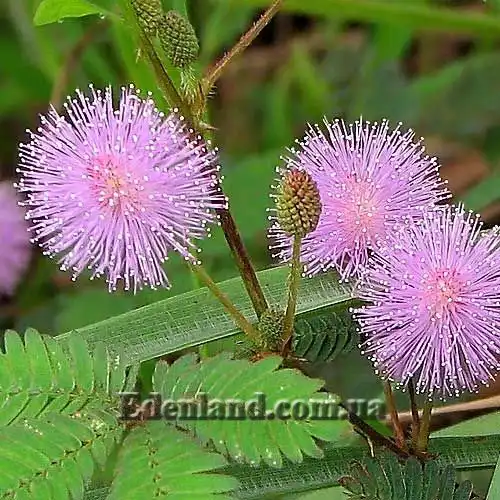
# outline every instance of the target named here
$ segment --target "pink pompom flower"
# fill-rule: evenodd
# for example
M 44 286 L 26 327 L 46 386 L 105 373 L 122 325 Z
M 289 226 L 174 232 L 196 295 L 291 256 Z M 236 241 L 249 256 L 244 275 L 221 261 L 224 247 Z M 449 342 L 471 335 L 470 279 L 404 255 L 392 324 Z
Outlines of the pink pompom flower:
M 421 142 L 414 142 L 414 134 L 412 130 L 402 133 L 399 126 L 391 130 L 387 121 L 372 123 L 360 120 L 349 125 L 340 120 L 330 123 L 325 120 L 326 134 L 317 126 L 310 128 L 303 141 L 299 143 L 299 150 L 291 148 L 291 156 L 286 158 L 284 171 L 293 168 L 307 171 L 316 183 L 321 197 L 322 211 L 317 228 L 302 241 L 302 259 L 306 275 L 314 275 L 335 267 L 343 279 L 348 279 L 356 275 L 372 253 L 381 247 L 395 226 L 434 206 L 449 196 L 444 183 L 439 177 L 437 159 L 426 156 Z M 270 239 L 272 256 L 284 262 L 291 258 L 291 240 L 281 228 L 276 217 L 271 215 Z
M 2 181 L 0 187 L 0 294 L 8 295 L 12 295 L 30 261 L 31 249 L 28 227 L 25 217 L 25 212 L 19 205 L 20 201 L 15 190 L 10 182 Z
M 133 288 L 134 292 L 146 285 L 152 288 L 170 286 L 162 265 L 171 249 L 194 262 L 196 247 L 192 240 L 206 237 L 209 224 L 216 222 L 215 209 L 226 207 L 226 200 L 218 186 L 217 153 L 209 150 L 199 137 L 194 139 L 176 112 L 166 117 L 155 106 L 150 94 L 143 100 L 132 85 L 122 89 L 118 107 L 114 108 L 111 87 L 103 91 L 92 88 L 89 96 L 79 91 L 65 103 L 66 118 L 51 109 L 47 116 L 41 116 L 41 124 L 36 133 L 29 132 L 31 141 L 20 146 L 19 190 L 27 196 L 28 216 L 35 239 L 49 256 L 58 256 L 62 270 L 72 270 L 74 280 L 84 269 L 90 269 L 93 277 L 105 276 L 111 291 L 117 289 L 117 283 L 122 279 L 126 290 Z
M 500 237 L 498 228 L 484 234 L 480 230 L 481 225 L 477 216 L 458 207 L 447 206 L 427 212 L 423 219 L 395 232 L 388 246 L 372 258 L 361 277 L 358 296 L 369 303 L 354 311 L 363 339 L 362 352 L 368 356 L 380 376 L 405 386 L 412 377 L 418 392 L 442 397 L 457 396 L 464 391 L 475 392 L 481 384 L 487 385 L 500 369 Z

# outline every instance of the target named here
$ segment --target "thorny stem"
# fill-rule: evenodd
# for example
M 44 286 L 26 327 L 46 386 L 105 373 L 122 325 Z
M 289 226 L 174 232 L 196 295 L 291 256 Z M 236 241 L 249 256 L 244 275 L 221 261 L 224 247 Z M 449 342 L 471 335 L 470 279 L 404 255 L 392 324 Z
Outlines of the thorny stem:
M 202 92 L 204 97 L 206 98 L 213 86 L 220 76 L 224 69 L 231 61 L 245 50 L 255 39 L 278 11 L 282 4 L 282 0 L 274 0 L 267 10 L 262 15 L 258 20 L 239 40 L 228 53 L 223 56 L 213 67 L 209 68 L 202 82 Z
M 266 299 L 257 277 L 256 273 L 235 222 L 229 209 L 217 209 L 216 212 L 219 217 L 226 241 L 231 251 L 243 282 L 258 318 L 268 307 Z M 129 0 L 122 0 L 122 4 L 125 8 L 127 19 L 134 23 L 135 30 L 139 33 L 141 46 L 144 54 L 153 69 L 159 84 L 164 94 L 172 106 L 177 107 L 187 122 L 195 129 L 200 127 L 190 107 L 181 97 L 158 56 L 151 42 L 137 22 L 137 18 L 130 5 Z
M 428 445 L 430 430 L 430 425 L 431 415 L 433 407 L 433 402 L 427 399 L 424 404 L 421 421 L 420 429 L 416 446 L 416 450 L 420 452 L 426 452 Z
M 410 379 L 408 383 L 408 392 L 410 400 L 412 420 L 412 444 L 413 448 L 417 448 L 416 447 L 420 430 L 420 420 L 418 408 L 415 397 L 416 395 L 415 391 L 415 387 L 412 379 Z
M 200 281 L 204 283 L 207 287 L 225 308 L 227 313 L 231 316 L 239 328 L 250 338 L 255 340 L 259 338 L 259 335 L 256 329 L 234 305 L 228 297 L 222 291 L 201 265 L 189 264 L 190 268 L 195 275 L 199 277 Z
M 301 269 L 300 254 L 302 238 L 299 236 L 294 236 L 293 243 L 291 266 L 289 277 L 289 286 L 287 307 L 283 324 L 283 344 L 282 355 L 286 357 L 288 346 L 293 333 L 294 320 L 301 275 Z
M 384 389 L 384 393 L 388 410 L 391 417 L 391 421 L 394 429 L 395 435 L 396 444 L 402 449 L 406 449 L 405 438 L 404 434 L 399 418 L 397 410 L 395 403 L 393 392 L 389 381 L 383 381 Z

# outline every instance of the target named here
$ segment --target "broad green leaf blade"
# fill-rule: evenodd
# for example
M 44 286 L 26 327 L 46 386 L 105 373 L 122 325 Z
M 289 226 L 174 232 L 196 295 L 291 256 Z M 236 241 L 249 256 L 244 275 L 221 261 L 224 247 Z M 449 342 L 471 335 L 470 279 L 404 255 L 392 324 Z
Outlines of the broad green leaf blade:
M 347 497 L 345 496 L 343 488 L 336 486 L 337 487 L 327 488 L 323 489 L 309 493 L 300 494 L 298 495 L 288 496 L 282 500 L 347 500 Z
M 208 342 L 234 335 L 240 332 L 218 301 L 209 292 L 205 287 L 190 292 L 172 297 L 76 330 L 88 343 L 91 349 L 98 340 L 103 342 L 111 353 L 122 347 L 128 363 L 140 362 Z M 332 307 L 347 308 L 351 301 L 351 290 L 347 285 L 339 284 L 337 275 L 328 274 L 304 280 L 301 284 L 298 300 L 297 311 L 299 318 L 317 310 L 327 310 Z M 285 304 L 286 284 L 288 268 L 284 266 L 259 272 L 259 278 L 270 304 Z M 247 318 L 253 321 L 257 320 L 251 304 L 240 278 L 234 278 L 218 284 L 221 289 Z M 55 338 L 60 342 L 67 342 L 75 332 L 67 332 Z
M 488 492 L 487 500 L 494 500 L 500 498 L 500 454 L 498 459 Z
M 86 0 L 42 0 L 35 13 L 34 20 L 34 24 L 38 26 L 52 23 L 60 21 L 66 18 L 77 17 L 81 17 L 96 14 L 109 14 L 109 13 L 93 3 Z
M 286 463 L 284 468 L 277 469 L 264 465 L 258 468 L 247 465 L 231 463 L 220 471 L 235 477 L 239 480 L 240 486 L 235 494 L 238 499 L 259 500 L 268 496 L 305 492 L 337 485 L 338 478 L 348 473 L 348 464 L 353 460 L 361 461 L 369 457 L 369 451 L 366 445 L 355 445 L 348 447 L 331 444 L 324 447 L 324 459 L 319 460 L 306 457 L 303 462 L 294 464 Z M 439 456 L 438 463 L 442 466 L 446 464 L 454 464 L 457 470 L 492 467 L 497 463 L 500 446 L 500 436 L 493 435 L 479 439 L 462 437 L 456 438 L 431 438 L 430 447 L 430 452 Z M 104 493 L 102 489 L 97 491 L 87 500 L 102 500 Z
M 326 16 L 339 20 L 343 19 L 373 22 L 403 26 L 410 28 L 422 28 L 440 31 L 463 33 L 490 38 L 497 37 L 500 33 L 500 21 L 497 17 L 469 11 L 461 12 L 451 9 L 407 1 L 358 0 L 301 0 L 285 0 L 283 10 L 314 16 Z M 269 0 L 241 0 L 242 5 L 264 8 L 269 6 Z M 217 0 L 221 2 L 227 2 L 231 0 Z
M 456 437 L 460 436 L 475 437 L 486 436 L 494 434 L 500 435 L 500 410 L 498 412 L 487 414 L 468 420 L 459 423 L 444 429 L 437 431 L 432 434 L 433 437 Z

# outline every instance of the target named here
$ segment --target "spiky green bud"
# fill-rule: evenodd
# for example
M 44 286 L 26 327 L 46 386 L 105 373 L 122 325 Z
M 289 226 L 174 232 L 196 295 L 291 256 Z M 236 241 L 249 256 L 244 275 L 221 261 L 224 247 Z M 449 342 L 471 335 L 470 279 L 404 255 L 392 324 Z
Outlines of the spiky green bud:
M 283 341 L 283 330 L 284 314 L 282 311 L 275 309 L 267 309 L 261 316 L 257 326 L 261 336 L 258 347 L 265 350 L 273 351 L 277 351 L 281 349 L 281 345 Z
M 145 33 L 149 35 L 156 35 L 163 13 L 161 0 L 131 0 L 131 4 L 137 16 L 139 24 Z
M 162 47 L 171 63 L 175 67 L 184 68 L 196 61 L 199 51 L 199 43 L 194 29 L 189 20 L 184 17 L 176 11 L 171 10 L 163 16 L 159 29 L 158 34 Z
M 303 237 L 316 229 L 321 212 L 322 206 L 319 192 L 316 183 L 308 173 L 302 170 L 296 169 L 286 170 L 281 180 L 276 199 L 276 205 L 278 221 L 282 230 L 286 232 L 289 236 Z

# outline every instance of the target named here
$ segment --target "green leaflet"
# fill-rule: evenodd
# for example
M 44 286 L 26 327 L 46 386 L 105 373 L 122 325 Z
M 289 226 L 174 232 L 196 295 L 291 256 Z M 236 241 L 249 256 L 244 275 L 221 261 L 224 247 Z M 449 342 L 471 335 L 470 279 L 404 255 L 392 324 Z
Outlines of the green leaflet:
M 94 351 L 89 351 L 86 341 L 77 335 L 71 336 L 65 349 L 51 337 L 41 335 L 33 329 L 28 329 L 24 337 L 24 342 L 19 334 L 13 331 L 7 331 L 5 335 L 6 354 L 0 354 L 0 426 L 10 426 L 27 418 L 33 419 L 42 418 L 48 413 L 60 413 L 73 416 L 77 411 L 82 417 L 87 414 L 96 415 L 95 410 L 118 409 L 117 392 L 131 389 L 135 383 L 138 368 L 136 364 L 129 369 L 122 356 L 116 354 L 110 355 L 104 345 L 99 343 L 94 346 Z
M 129 363 L 136 363 L 215 340 L 231 336 L 240 332 L 224 309 L 205 287 L 169 298 L 76 330 L 92 346 L 99 340 L 111 351 L 122 345 L 124 355 Z M 349 286 L 339 284 L 338 279 L 333 273 L 303 280 L 300 287 L 297 310 L 297 317 L 319 310 L 327 310 L 333 307 L 347 307 L 352 299 Z M 288 272 L 288 267 L 279 267 L 258 272 L 258 276 L 271 306 L 284 305 L 286 300 L 284 286 Z M 228 296 L 244 315 L 252 321 L 257 321 L 250 301 L 239 277 L 219 283 L 220 288 Z M 56 337 L 57 341 L 64 343 L 68 342 L 74 332 L 68 332 Z
M 199 444 L 180 431 L 168 425 L 163 421 L 150 421 L 144 426 L 136 427 L 127 437 L 119 455 L 114 479 L 107 500 L 135 500 L 141 498 L 154 498 L 168 494 L 170 498 L 208 499 L 213 498 L 222 499 L 231 497 L 215 494 L 228 492 L 237 488 L 238 484 L 235 478 L 214 472 L 225 465 L 226 461 L 221 455 L 208 452 L 200 448 Z
M 17 498 L 61 499 L 82 498 L 84 488 L 93 475 L 96 463 L 92 456 L 92 450 L 98 445 L 104 445 L 109 453 L 113 444 L 121 438 L 121 428 L 110 426 L 107 418 L 101 419 L 95 414 L 90 417 L 82 415 L 76 418 L 61 414 L 44 412 L 40 417 L 26 419 L 22 422 L 17 422 L 7 427 L 0 428 L 0 454 L 2 458 L 2 466 L 0 470 L 0 490 L 1 494 L 10 493 Z
M 295 321 L 295 331 L 293 341 L 293 351 L 295 355 L 305 358 L 311 362 L 321 361 L 323 362 L 332 361 L 342 354 L 350 352 L 358 343 L 358 336 L 356 332 L 356 323 L 351 317 L 350 313 L 346 311 L 339 312 L 329 310 L 321 312 L 310 318 L 300 318 Z
M 164 363 L 158 363 L 154 376 L 154 390 L 161 394 L 163 401 L 192 400 L 191 412 L 197 411 L 197 403 L 200 399 L 200 394 L 204 394 L 209 402 L 215 400 L 225 401 L 231 399 L 243 402 L 240 409 L 234 409 L 235 418 L 225 418 L 217 419 L 214 412 L 212 418 L 204 420 L 171 419 L 178 426 L 189 430 L 204 441 L 211 441 L 220 453 L 231 456 L 235 461 L 257 464 L 263 461 L 273 467 L 282 467 L 284 457 L 295 462 L 301 462 L 304 456 L 320 457 L 324 454 L 312 438 L 320 438 L 325 441 L 333 441 L 349 428 L 349 424 L 332 419 L 322 420 L 299 419 L 290 414 L 290 420 L 266 419 L 255 419 L 245 418 L 244 402 L 256 400 L 265 386 L 265 407 L 262 412 L 272 411 L 280 400 L 300 400 L 309 405 L 311 401 L 331 401 L 333 407 L 337 401 L 336 397 L 318 391 L 323 385 L 323 381 L 312 379 L 294 369 L 279 369 L 283 358 L 276 356 L 269 356 L 255 363 L 245 360 L 233 360 L 228 353 L 224 353 L 198 363 L 194 355 L 183 356 L 169 366 Z
M 103 14 L 114 16 L 111 12 L 103 8 L 88 0 L 42 0 L 37 9 L 34 18 L 34 24 L 38 26 L 52 23 L 60 21 L 66 18 L 77 17 L 81 17 L 94 14 Z
M 15 331 L 7 331 L 5 335 L 6 352 L 0 355 L 0 455 L 2 459 L 0 474 L 0 493 L 10 493 L 15 498 L 59 499 L 82 498 L 83 493 L 97 466 L 103 467 L 115 444 L 121 440 L 123 427 L 118 417 L 119 402 L 116 391 L 131 391 L 136 381 L 137 365 L 128 368 L 122 361 L 124 356 L 110 355 L 103 344 L 96 344 L 93 351 L 89 351 L 85 340 L 74 334 L 64 349 L 51 337 L 41 335 L 33 329 L 27 329 L 23 340 Z
M 357 461 L 350 464 L 350 475 L 340 478 L 340 482 L 348 492 L 347 497 L 353 500 L 469 500 L 472 489 L 472 485 L 468 480 L 456 486 L 456 473 L 452 464 L 440 469 L 435 462 L 428 462 L 423 466 L 415 457 L 411 457 L 403 463 L 399 463 L 395 455 L 386 453 L 376 459 L 370 458 L 361 462 Z

